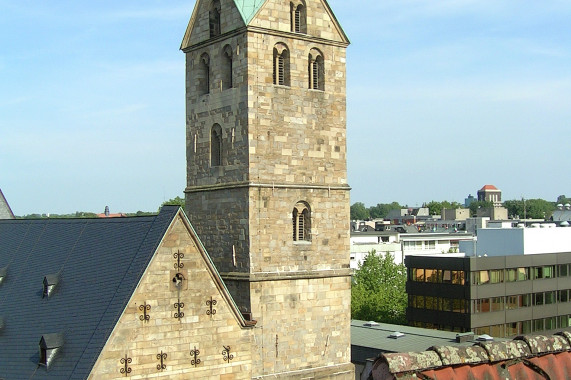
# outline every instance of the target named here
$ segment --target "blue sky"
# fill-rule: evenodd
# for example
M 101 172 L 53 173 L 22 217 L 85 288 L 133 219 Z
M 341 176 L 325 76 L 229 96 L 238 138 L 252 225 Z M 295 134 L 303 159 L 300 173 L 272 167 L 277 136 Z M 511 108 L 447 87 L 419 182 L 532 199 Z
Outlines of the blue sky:
M 571 1 L 431 0 L 330 0 L 330 5 L 352 42 L 348 49 L 348 162 L 351 202 L 361 201 L 368 205 L 395 201 L 414 206 L 430 200 L 461 201 L 489 182 L 502 190 L 504 199 L 539 198 L 554 200 L 560 194 L 571 196 L 571 176 L 565 175 L 567 148 L 571 138 Z M 178 49 L 195 1 L 109 1 L 85 2 L 54 0 L 49 2 L 0 0 L 0 186 L 16 215 L 39 213 L 102 212 L 107 204 L 113 212 L 155 211 L 164 200 L 183 194 L 185 175 L 184 56 Z

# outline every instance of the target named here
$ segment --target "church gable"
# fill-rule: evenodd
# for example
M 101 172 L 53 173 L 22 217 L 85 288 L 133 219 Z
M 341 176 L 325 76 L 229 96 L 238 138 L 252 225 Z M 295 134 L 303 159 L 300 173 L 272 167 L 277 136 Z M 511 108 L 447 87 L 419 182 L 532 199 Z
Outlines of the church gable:
M 132 377 L 146 378 L 150 377 L 209 378 L 225 375 L 235 379 L 251 379 L 251 330 L 245 327 L 253 326 L 253 322 L 246 322 L 239 312 L 193 230 L 185 216 L 180 212 L 171 225 L 103 350 L 90 375 L 91 379 L 111 379 L 124 377 L 127 372 Z
M 257 0 L 197 0 L 190 20 L 185 33 L 181 46 L 181 51 L 189 47 L 234 30 L 245 26 L 246 24 L 243 14 L 247 15 L 253 11 L 252 4 Z M 239 8 L 237 3 L 248 3 L 243 5 Z
M 349 43 L 348 39 L 334 15 L 326 0 L 291 0 L 287 1 L 279 0 L 267 0 L 261 8 L 256 16 L 250 21 L 249 26 L 253 26 L 285 32 L 291 32 L 303 34 L 312 37 L 343 43 Z
M 12 219 L 15 217 L 14 216 L 11 209 L 8 204 L 1 190 L 0 191 L 0 219 Z

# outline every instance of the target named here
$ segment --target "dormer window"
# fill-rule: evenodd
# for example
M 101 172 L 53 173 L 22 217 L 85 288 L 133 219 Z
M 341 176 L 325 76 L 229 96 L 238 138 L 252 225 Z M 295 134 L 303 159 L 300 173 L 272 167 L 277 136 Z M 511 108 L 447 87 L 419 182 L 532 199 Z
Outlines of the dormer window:
M 42 298 L 49 297 L 53 292 L 55 288 L 59 282 L 59 274 L 51 274 L 53 275 L 48 275 L 44 277 L 43 284 L 43 289 Z
M 49 368 L 54 358 L 63 345 L 64 341 L 63 334 L 59 333 L 54 333 L 52 334 L 46 334 L 42 335 L 39 345 L 40 357 L 39 364 L 45 366 Z
M 290 3 L 291 21 L 291 31 L 295 33 L 307 33 L 307 29 L 306 24 L 307 26 L 306 18 L 307 20 L 306 11 L 306 7 L 303 2 L 298 0 Z
M 214 37 L 221 34 L 221 24 L 220 20 L 221 10 L 220 3 L 218 0 L 214 0 L 211 5 L 209 13 L 209 21 L 210 37 Z
M 7 271 L 8 267 L 3 267 L 5 268 L 0 268 L 0 283 L 1 285 L 4 280 L 7 274 Z

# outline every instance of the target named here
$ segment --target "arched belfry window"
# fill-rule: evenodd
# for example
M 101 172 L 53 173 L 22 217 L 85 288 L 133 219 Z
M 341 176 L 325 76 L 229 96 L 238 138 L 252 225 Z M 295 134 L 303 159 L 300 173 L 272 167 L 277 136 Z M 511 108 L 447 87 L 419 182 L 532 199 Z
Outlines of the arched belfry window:
M 291 31 L 295 33 L 307 33 L 307 21 L 306 7 L 303 1 L 298 0 L 290 3 L 291 21 Z
M 210 37 L 214 37 L 221 34 L 221 24 L 220 19 L 221 13 L 220 0 L 213 0 L 209 12 L 209 21 Z
M 211 151 L 211 167 L 218 166 L 222 166 L 222 130 L 219 124 L 215 124 L 211 130 L 211 139 L 210 143 Z
M 225 45 L 222 52 L 222 89 L 228 89 L 233 87 L 233 53 L 231 45 Z
M 305 202 L 298 202 L 295 206 L 292 212 L 293 236 L 293 241 L 311 241 L 311 213 L 309 205 Z
M 209 55 L 205 53 L 201 55 L 199 62 L 199 68 L 197 72 L 197 79 L 198 91 L 201 95 L 210 93 L 210 60 Z
M 324 60 L 323 56 L 319 50 L 315 49 L 311 49 L 308 59 L 308 66 L 309 88 L 311 89 L 324 91 L 325 74 L 324 65 Z
M 279 43 L 274 46 L 273 55 L 273 83 L 278 85 L 290 86 L 290 60 L 289 51 L 286 45 Z

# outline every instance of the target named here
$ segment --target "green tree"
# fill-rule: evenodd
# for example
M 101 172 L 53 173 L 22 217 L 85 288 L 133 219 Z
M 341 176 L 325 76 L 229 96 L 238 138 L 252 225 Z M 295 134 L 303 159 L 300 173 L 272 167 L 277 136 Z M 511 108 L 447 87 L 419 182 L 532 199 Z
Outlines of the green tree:
M 365 220 L 370 218 L 369 210 L 365 207 L 364 203 L 360 202 L 357 202 L 350 206 L 350 216 L 351 220 Z
M 504 202 L 504 207 L 507 208 L 509 216 L 514 217 L 536 219 L 548 219 L 556 208 L 556 205 L 552 202 L 541 199 L 527 199 L 525 200 L 509 200 Z
M 394 201 L 391 203 L 380 203 L 375 206 L 370 207 L 369 209 L 370 217 L 374 219 L 378 218 L 381 219 L 387 218 L 386 217 L 391 210 L 398 210 L 402 208 L 402 207 L 398 202 Z
M 185 203 L 185 199 L 180 197 L 181 196 L 175 196 L 177 197 L 168 200 L 162 203 L 161 207 L 167 205 L 174 205 L 182 207 L 184 211 Z
M 453 201 L 454 202 L 445 201 L 439 202 L 435 201 L 431 201 L 425 206 L 429 208 L 429 214 L 432 215 L 441 215 L 443 209 L 458 209 L 462 207 L 462 205 L 457 202 Z
M 470 215 L 473 217 L 477 216 L 477 213 L 478 209 L 483 208 L 488 208 L 493 207 L 493 203 L 489 201 L 475 201 L 470 204 Z
M 389 253 L 378 255 L 374 249 L 365 258 L 363 262 L 355 272 L 353 279 L 351 293 L 351 315 L 352 319 L 369 320 L 386 323 L 401 324 L 406 324 L 406 309 L 407 305 L 406 282 L 406 269 L 404 265 L 395 263 L 393 255 Z

